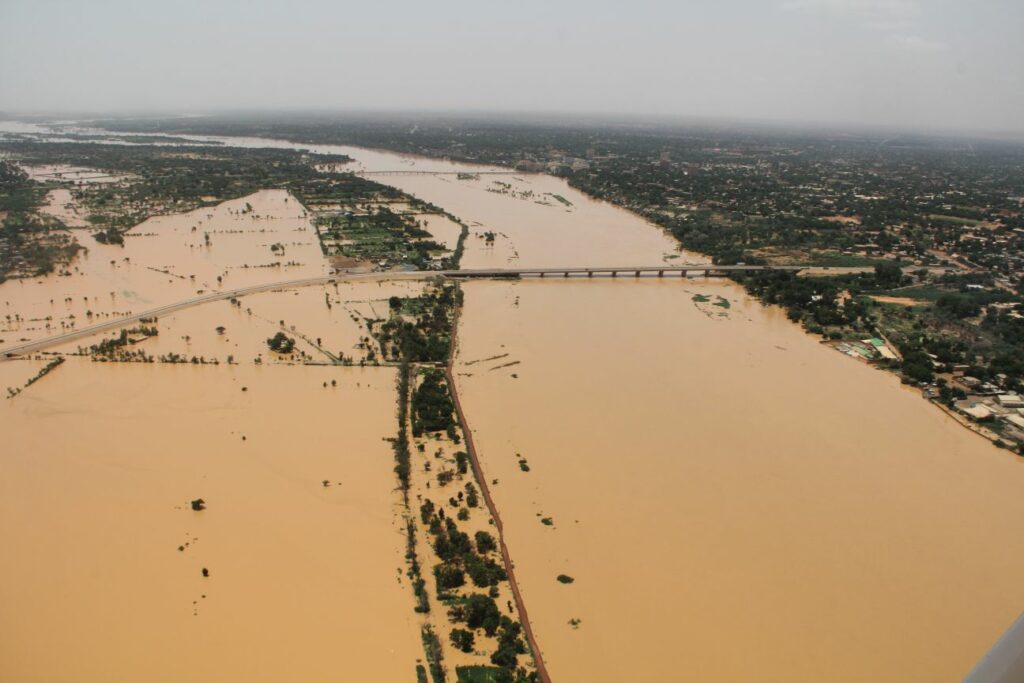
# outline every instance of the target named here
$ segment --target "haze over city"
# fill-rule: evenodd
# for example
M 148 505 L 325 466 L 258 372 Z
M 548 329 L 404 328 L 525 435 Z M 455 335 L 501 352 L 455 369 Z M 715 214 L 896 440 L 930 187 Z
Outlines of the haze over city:
M 451 112 L 551 112 L 830 124 L 1018 134 L 1024 130 L 1023 40 L 1024 4 L 1013 0 L 689 0 L 684 2 L 528 1 L 511 5 L 465 1 L 368 3 L 341 3 L 324 0 L 266 3 L 240 1 L 159 3 L 115 0 L 98 3 L 4 0 L 0 7 L 0 110 L 23 112 L 142 111 L 202 112 L 229 109 L 433 110 Z

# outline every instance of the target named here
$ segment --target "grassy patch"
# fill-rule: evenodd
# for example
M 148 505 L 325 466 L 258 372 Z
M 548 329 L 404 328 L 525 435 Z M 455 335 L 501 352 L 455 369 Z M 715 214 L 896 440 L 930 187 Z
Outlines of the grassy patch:
M 949 290 L 927 285 L 923 285 L 891 290 L 877 292 L 876 295 L 908 298 L 928 302 L 933 302 L 938 300 L 941 296 L 950 292 Z
M 950 224 L 965 225 L 973 227 L 981 224 L 983 221 L 975 219 L 957 216 L 937 214 L 932 214 L 927 217 L 934 222 L 937 222 Z
M 443 657 L 439 640 L 430 625 L 423 626 L 421 634 L 425 653 L 429 668 L 432 683 L 445 683 L 446 678 L 443 663 Z
M 458 666 L 456 669 L 457 683 L 497 683 L 499 680 L 499 675 L 503 670 L 497 667 L 485 666 Z
M 873 258 L 856 254 L 843 254 L 835 252 L 814 252 L 810 257 L 806 263 L 812 266 L 831 267 L 868 267 L 887 262 L 885 259 Z

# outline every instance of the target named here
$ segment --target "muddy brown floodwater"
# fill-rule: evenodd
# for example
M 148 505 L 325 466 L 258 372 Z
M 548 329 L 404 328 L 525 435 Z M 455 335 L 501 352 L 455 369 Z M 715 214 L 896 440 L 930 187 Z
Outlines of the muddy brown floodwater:
M 394 370 L 327 367 L 209 367 L 96 363 L 74 358 L 14 399 L 0 399 L 3 451 L 0 461 L 0 634 L 0 681 L 244 681 L 412 680 L 421 649 L 409 587 L 397 577 L 404 560 L 389 436 L 394 433 Z M 190 500 L 205 499 L 206 510 L 193 512 Z
M 456 378 L 465 409 L 498 505 L 525 599 L 554 681 L 690 680 L 709 681 L 959 681 L 1024 607 L 1024 467 L 1019 460 L 964 429 L 885 373 L 844 359 L 731 285 L 633 279 L 466 283 Z M 719 295 L 730 300 L 730 309 L 713 305 Z M 569 586 L 555 581 L 559 573 L 575 578 Z M 695 293 L 713 297 L 709 303 L 694 302 Z

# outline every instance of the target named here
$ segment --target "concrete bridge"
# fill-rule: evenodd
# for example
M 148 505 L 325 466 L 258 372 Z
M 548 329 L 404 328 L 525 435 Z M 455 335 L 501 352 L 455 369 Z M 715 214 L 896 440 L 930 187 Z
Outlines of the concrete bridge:
M 698 264 L 679 264 L 677 265 L 598 267 L 555 267 L 480 269 L 468 269 L 438 272 L 446 277 L 457 279 L 487 278 L 494 279 L 530 276 L 542 277 L 553 276 L 560 277 L 603 275 L 613 277 L 621 275 L 638 277 L 645 274 L 663 277 L 667 274 L 682 276 L 694 275 L 713 276 L 737 272 L 778 271 L 798 272 L 807 269 L 807 266 L 730 265 Z
M 706 276 L 724 275 L 734 272 L 752 272 L 770 270 L 796 272 L 807 268 L 804 266 L 717 265 L 706 263 L 644 266 L 598 267 L 573 266 L 569 267 L 507 268 L 423 271 L 342 272 L 327 276 L 272 282 L 243 288 L 217 291 L 124 316 L 36 340 L 23 342 L 0 349 L 0 361 L 63 344 L 102 332 L 114 330 L 137 323 L 141 318 L 158 318 L 182 310 L 207 303 L 241 297 L 262 292 L 347 282 L 393 280 L 419 280 L 440 277 L 452 279 L 499 279 L 529 277 L 607 277 L 653 275 L 659 277 L 670 275 L 685 277 L 689 275 Z
M 504 175 L 508 176 L 513 175 L 528 175 L 528 172 L 522 171 L 454 171 L 408 170 L 380 170 L 376 171 L 353 171 L 358 175 L 371 175 L 386 176 L 409 175 L 495 175 L 499 176 Z

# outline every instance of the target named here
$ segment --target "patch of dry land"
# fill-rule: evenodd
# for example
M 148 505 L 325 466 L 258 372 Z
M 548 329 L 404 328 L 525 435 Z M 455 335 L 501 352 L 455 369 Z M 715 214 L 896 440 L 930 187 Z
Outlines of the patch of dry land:
M 556 681 L 959 681 L 1017 617 L 1024 602 L 1024 469 L 1017 458 L 964 429 L 885 373 L 842 360 L 773 309 L 766 309 L 726 282 L 596 279 L 466 283 L 455 379 L 488 481 L 500 511 L 517 575 L 548 669 Z
M 880 303 L 884 303 L 907 306 L 923 305 L 927 303 L 927 302 L 906 297 L 876 295 L 871 297 L 874 300 Z
M 403 533 L 389 437 L 394 435 L 394 370 L 301 366 L 207 366 L 93 362 L 74 357 L 14 398 L 0 400 L 0 432 L 5 436 L 0 476 L 0 681 L 395 681 L 412 680 L 423 649 L 403 569 Z M 202 498 L 206 509 L 194 511 L 190 501 Z M 2 363 L 20 370 L 29 361 Z

